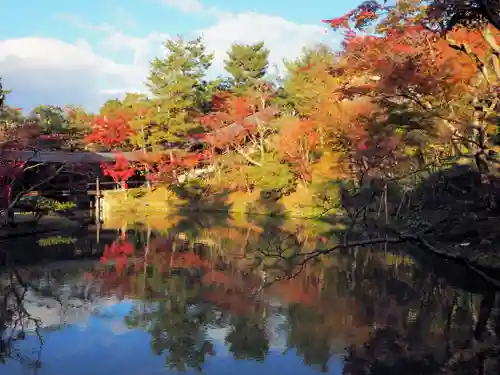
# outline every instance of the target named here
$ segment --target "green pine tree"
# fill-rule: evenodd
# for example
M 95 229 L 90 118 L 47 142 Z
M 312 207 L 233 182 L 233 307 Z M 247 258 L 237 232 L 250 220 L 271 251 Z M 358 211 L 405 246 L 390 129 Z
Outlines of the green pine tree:
M 135 134 L 130 136 L 129 139 L 133 146 L 143 151 L 146 151 L 154 147 L 154 144 L 149 143 L 151 140 L 151 132 L 156 127 L 152 121 L 154 117 L 153 105 L 147 96 L 143 94 L 133 93 L 126 93 L 126 95 L 122 102 L 122 107 L 133 116 L 129 122 L 129 126 L 131 127 Z
M 25 117 L 21 111 L 6 104 L 6 100 L 7 96 L 11 93 L 11 90 L 4 90 L 2 82 L 2 77 L 0 77 L 0 125 L 4 125 L 13 126 L 22 122 L 25 121 Z
M 166 41 L 164 45 L 168 52 L 165 58 L 157 58 L 152 62 L 147 84 L 153 94 L 152 103 L 156 108 L 150 132 L 149 143 L 159 148 L 162 143 L 182 141 L 186 135 L 197 130 L 199 125 L 194 121 L 194 117 L 202 110 L 204 101 L 208 96 L 206 92 L 206 85 L 203 79 L 213 60 L 213 54 L 208 54 L 201 38 L 187 41 L 180 39 Z
M 103 103 L 99 110 L 99 114 L 102 116 L 107 115 L 107 116 L 111 116 L 118 115 L 123 111 L 124 105 L 122 101 L 116 98 L 114 99 L 109 99 Z
M 252 44 L 233 44 L 228 52 L 228 58 L 224 61 L 226 71 L 230 74 L 234 92 L 238 94 L 244 94 L 256 86 L 261 82 L 267 71 L 269 64 L 269 50 L 265 47 L 263 42 Z
M 64 110 L 60 107 L 52 105 L 37 105 L 31 112 L 31 117 L 38 117 L 41 128 L 44 132 L 48 134 L 53 133 L 59 133 L 64 131 L 67 127 L 67 121 Z

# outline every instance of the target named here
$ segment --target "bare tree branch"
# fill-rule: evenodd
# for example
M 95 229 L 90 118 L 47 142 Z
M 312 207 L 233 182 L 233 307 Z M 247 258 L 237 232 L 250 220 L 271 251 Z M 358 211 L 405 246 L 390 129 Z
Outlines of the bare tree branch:
M 55 172 L 55 173 L 48 177 L 42 180 L 29 188 L 18 193 L 16 197 L 10 203 L 7 208 L 0 209 L 0 213 L 10 210 L 14 207 L 23 196 L 35 190 L 39 187 L 50 181 L 54 178 L 64 169 L 65 165 L 61 165 Z

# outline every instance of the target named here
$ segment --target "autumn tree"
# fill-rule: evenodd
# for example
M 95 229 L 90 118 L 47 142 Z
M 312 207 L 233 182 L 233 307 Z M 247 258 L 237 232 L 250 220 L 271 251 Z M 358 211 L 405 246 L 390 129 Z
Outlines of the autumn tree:
M 149 143 L 158 149 L 164 144 L 170 142 L 182 142 L 189 133 L 196 132 L 199 126 L 195 119 L 200 111 L 200 104 L 206 96 L 206 87 L 203 79 L 213 59 L 213 55 L 206 52 L 206 48 L 203 43 L 201 38 L 187 41 L 180 39 L 166 41 L 164 45 L 167 51 L 167 57 L 153 60 L 148 78 L 148 85 L 153 95 L 151 100 L 153 107 L 152 124 L 150 128 Z
M 278 132 L 273 121 L 278 109 L 272 105 L 270 100 L 272 92 L 261 92 L 262 98 L 247 96 L 239 96 L 227 94 L 214 97 L 214 111 L 202 118 L 202 122 L 210 131 L 204 140 L 219 152 L 220 156 L 214 159 L 219 166 L 224 177 L 219 176 L 237 188 L 250 191 L 255 187 L 264 190 L 276 190 L 280 191 L 293 185 L 293 175 L 286 164 L 281 163 L 281 158 L 273 147 L 272 137 Z
M 109 176 L 123 189 L 128 189 L 127 180 L 135 174 L 135 170 L 126 157 L 123 153 L 117 152 L 115 154 L 115 163 L 105 163 L 101 165 L 101 169 L 105 176 Z
M 212 131 L 206 139 L 217 148 L 222 150 L 230 148 L 234 150 L 242 156 L 250 163 L 254 165 L 260 166 L 264 159 L 266 151 L 266 138 L 272 130 L 270 123 L 277 111 L 269 102 L 256 102 L 250 97 L 240 97 L 232 95 L 225 95 L 222 97 L 214 96 L 214 101 L 220 102 L 213 105 L 214 111 L 201 119 L 202 123 Z M 251 157 L 251 153 L 259 155 L 256 160 Z
M 283 159 L 290 163 L 298 178 L 304 183 L 312 181 L 312 175 L 311 166 L 316 159 L 314 153 L 318 146 L 318 133 L 314 123 L 310 120 L 306 119 L 302 120 L 295 117 L 283 117 L 278 126 L 279 130 L 276 148 Z
M 433 0 L 429 2 L 428 14 L 430 19 L 438 22 L 444 30 L 451 30 L 456 26 L 461 26 L 477 28 L 481 28 L 488 23 L 500 30 L 500 3 L 495 0 Z
M 364 98 L 347 98 L 342 93 L 342 89 L 350 80 L 349 75 L 335 74 L 341 63 L 341 54 L 335 53 L 325 45 L 320 45 L 313 48 L 307 48 L 295 61 L 287 61 L 285 65 L 287 69 L 279 99 L 283 114 L 278 126 L 279 136 L 276 146 L 282 156 L 292 167 L 298 179 L 307 185 L 312 195 L 318 194 L 322 196 L 321 201 L 333 202 L 338 199 L 338 189 L 330 183 L 334 180 L 343 180 L 352 176 L 352 169 L 348 168 L 352 161 L 350 155 L 351 147 L 346 147 L 345 139 L 349 139 L 354 148 L 361 144 L 365 131 L 365 126 L 360 119 L 371 114 L 376 106 Z
M 228 57 L 224 62 L 225 69 L 231 76 L 232 91 L 241 95 L 247 93 L 251 89 L 260 84 L 266 73 L 269 65 L 269 55 L 270 51 L 265 47 L 264 42 L 252 44 L 233 44 L 227 53 Z
M 0 216 L 6 214 L 10 225 L 14 225 L 14 216 L 13 209 L 26 194 L 52 181 L 64 169 L 68 169 L 65 164 L 56 167 L 48 166 L 43 162 L 32 162 L 16 156 L 16 152 L 21 151 L 32 151 L 31 157 L 35 156 L 37 152 L 37 143 L 40 133 L 40 129 L 37 120 L 30 118 L 25 118 L 19 110 L 5 106 L 3 102 L 3 106 L 0 110 L 0 151 Z
M 292 115 L 308 119 L 313 122 L 320 136 L 318 140 L 322 146 L 338 136 L 336 131 L 340 126 L 338 122 L 340 109 L 339 105 L 341 98 L 337 91 L 345 81 L 342 76 L 336 76 L 332 74 L 332 68 L 338 64 L 339 59 L 327 46 L 321 45 L 314 48 L 305 50 L 295 61 L 286 61 L 287 75 L 283 82 L 283 90 L 281 103 L 285 111 Z
M 211 156 L 206 152 L 192 152 L 177 150 L 177 152 L 146 153 L 139 156 L 138 170 L 144 173 L 148 181 L 156 183 L 160 182 L 170 185 L 174 185 L 186 180 L 180 177 L 187 174 L 194 169 L 202 164 L 202 163 Z
M 115 102 L 116 110 L 122 113 L 126 113 L 128 118 L 128 123 L 133 133 L 130 135 L 129 140 L 133 147 L 139 149 L 144 152 L 151 150 L 151 142 L 152 116 L 154 112 L 152 103 L 146 95 L 135 93 L 127 93 L 122 101 Z
M 456 29 L 449 32 L 446 39 L 438 32 L 427 26 L 427 7 L 405 9 L 399 13 L 393 8 L 387 9 L 375 2 L 367 2 L 342 17 L 326 21 L 336 30 L 341 29 L 346 31 L 346 39 L 344 43 L 343 68 L 337 70 L 337 75 L 351 77 L 351 84 L 343 90 L 348 95 L 364 95 L 372 98 L 387 115 L 382 119 L 384 132 L 392 127 L 393 135 L 407 143 L 419 133 L 429 141 L 438 138 L 452 146 L 453 154 L 462 157 L 475 158 L 482 175 L 486 175 L 485 161 L 479 161 L 478 156 L 485 160 L 487 144 L 485 140 L 487 123 L 494 124 L 494 118 L 490 115 L 497 103 L 496 92 L 498 83 L 495 32 L 488 27 L 482 30 Z M 477 125 L 479 117 L 483 125 Z M 372 31 L 379 34 L 370 34 L 370 26 Z M 363 30 L 363 35 L 356 33 Z M 360 81 L 353 84 L 354 79 Z
M 108 151 L 120 148 L 123 148 L 124 144 L 134 133 L 129 124 L 129 116 L 125 113 L 119 113 L 108 116 L 107 115 L 101 116 L 97 116 L 93 119 L 92 130 L 85 138 L 85 142 L 88 144 L 93 144 Z
M 34 118 L 24 116 L 21 108 L 12 107 L 6 104 L 6 98 L 10 91 L 10 90 L 3 90 L 0 79 L 0 97 L 1 101 L 0 112 L 0 153 L 5 150 L 22 149 L 28 147 L 35 147 L 37 138 L 40 133 L 40 129 L 39 122 Z

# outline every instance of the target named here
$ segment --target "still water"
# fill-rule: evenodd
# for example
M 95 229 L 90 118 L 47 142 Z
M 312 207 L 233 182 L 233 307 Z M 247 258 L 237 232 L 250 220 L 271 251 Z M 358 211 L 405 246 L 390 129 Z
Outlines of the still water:
M 169 221 L 148 227 L 138 225 L 112 229 L 84 228 L 70 235 L 48 235 L 1 243 L 4 267 L 1 276 L 0 329 L 3 339 L 0 350 L 0 374 L 81 375 L 114 374 L 118 375 L 189 374 L 299 374 L 497 374 L 499 370 L 500 309 L 496 291 L 485 282 L 458 266 L 424 256 L 417 250 L 406 251 L 382 246 L 344 250 L 312 257 L 300 255 L 331 247 L 335 237 L 329 228 L 312 222 L 281 222 L 235 219 L 205 221 L 194 218 L 180 222 Z

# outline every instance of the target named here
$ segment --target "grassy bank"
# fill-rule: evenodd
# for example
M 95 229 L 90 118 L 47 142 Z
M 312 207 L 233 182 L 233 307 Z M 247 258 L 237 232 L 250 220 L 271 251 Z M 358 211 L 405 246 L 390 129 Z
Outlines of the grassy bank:
M 200 194 L 196 191 L 183 190 L 175 192 L 166 187 L 159 187 L 152 190 L 144 188 L 130 189 L 126 191 L 116 190 L 104 192 L 105 215 L 109 217 L 111 213 L 116 214 L 131 214 L 135 213 L 143 215 L 163 215 L 167 213 L 173 214 L 177 211 L 198 211 L 271 216 L 284 216 L 290 218 L 316 218 L 326 213 L 330 215 L 336 212 L 334 208 L 321 205 L 314 201 L 312 193 L 306 187 L 299 187 L 296 191 L 277 200 L 271 199 L 263 199 L 260 191 L 256 190 L 250 193 L 242 192 L 217 192 L 205 195 Z

